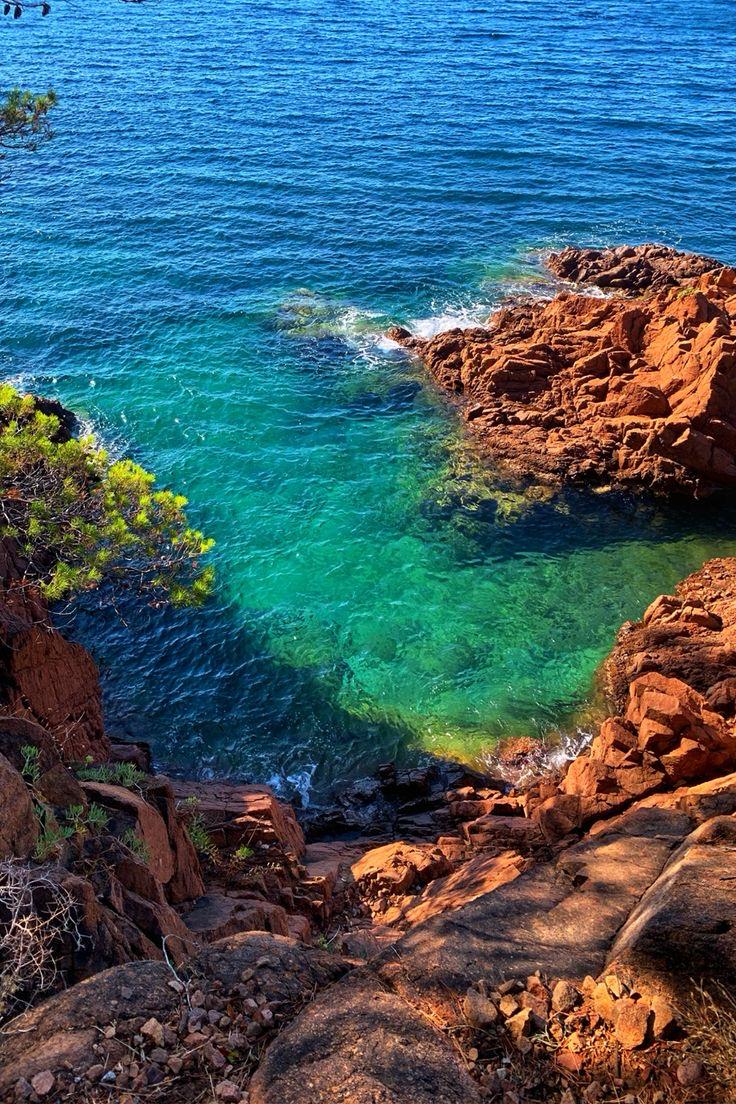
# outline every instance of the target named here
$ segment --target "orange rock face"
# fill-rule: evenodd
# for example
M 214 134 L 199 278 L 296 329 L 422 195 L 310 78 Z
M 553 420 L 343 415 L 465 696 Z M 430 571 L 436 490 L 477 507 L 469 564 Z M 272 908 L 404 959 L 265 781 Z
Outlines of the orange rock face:
M 654 246 L 615 251 L 567 250 L 550 258 L 550 269 L 564 276 L 618 292 L 606 298 L 565 290 L 549 301 L 525 303 L 499 310 L 484 328 L 449 331 L 423 341 L 398 328 L 390 335 L 422 358 L 440 385 L 463 399 L 465 416 L 493 461 L 513 475 L 555 483 L 563 480 L 648 487 L 658 492 L 680 491 L 700 495 L 736 481 L 736 271 L 711 260 Z

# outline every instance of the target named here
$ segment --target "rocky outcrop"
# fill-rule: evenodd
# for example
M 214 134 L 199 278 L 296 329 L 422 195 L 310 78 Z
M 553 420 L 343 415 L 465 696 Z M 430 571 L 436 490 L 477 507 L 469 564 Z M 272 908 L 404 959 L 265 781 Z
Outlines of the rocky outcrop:
M 5 714 L 35 721 L 48 732 L 65 759 L 81 761 L 89 755 L 96 759 L 105 759 L 109 753 L 109 743 L 104 733 L 98 671 L 93 659 L 81 645 L 67 640 L 53 627 L 46 605 L 34 589 L 21 584 L 23 565 L 13 541 L 6 538 L 0 541 L 0 710 Z
M 191 958 L 181 981 L 162 963 L 138 962 L 111 969 L 79 984 L 15 1020 L 12 1033 L 3 1037 L 0 1067 L 0 1099 L 29 1099 L 34 1078 L 45 1072 L 51 1077 L 55 1100 L 102 1099 L 157 1089 L 157 1099 L 166 1099 L 166 1089 L 179 1099 L 196 1099 L 214 1084 L 226 1081 L 234 1060 L 247 1061 L 283 1026 L 306 999 L 341 976 L 347 967 L 335 956 L 273 936 L 243 935 L 213 945 Z M 242 1094 L 227 1099 L 239 1102 Z
M 641 246 L 624 246 L 602 249 L 568 247 L 547 257 L 548 268 L 561 279 L 585 286 L 593 286 L 634 296 L 650 290 L 662 290 L 676 286 L 722 268 L 722 264 L 713 258 L 679 251 L 665 245 L 650 244 Z
M 644 672 L 653 671 L 686 683 L 705 698 L 708 708 L 731 720 L 736 709 L 736 559 L 713 559 L 682 581 L 672 595 L 660 595 L 648 608 L 639 622 L 627 622 L 620 631 L 614 647 L 604 666 L 604 688 L 619 711 L 625 711 L 631 682 Z
M 566 480 L 605 486 L 612 484 L 699 495 L 736 483 L 736 271 L 710 260 L 661 248 L 643 247 L 616 252 L 568 250 L 549 259 L 552 269 L 571 278 L 628 293 L 604 298 L 564 291 L 548 302 L 530 302 L 504 308 L 491 317 L 486 328 L 447 331 L 425 341 L 397 328 L 390 336 L 421 357 L 440 385 L 462 399 L 464 414 L 494 464 L 512 475 L 556 484 Z
M 5 757 L 0 753 L 0 860 L 12 857 L 26 858 L 32 853 L 38 837 L 39 825 L 33 807 L 30 795 L 21 775 Z

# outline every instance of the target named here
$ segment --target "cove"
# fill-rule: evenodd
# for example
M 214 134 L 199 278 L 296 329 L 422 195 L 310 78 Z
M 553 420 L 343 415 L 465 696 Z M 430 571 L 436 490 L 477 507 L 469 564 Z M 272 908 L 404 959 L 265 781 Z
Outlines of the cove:
M 730 88 L 721 56 L 735 46 L 720 2 L 642 10 L 620 0 L 601 13 L 585 4 L 535 6 L 535 18 L 512 0 L 486 8 L 379 2 L 348 9 L 298 2 L 285 23 L 279 5 L 250 4 L 245 34 L 241 9 L 227 0 L 209 13 L 205 39 L 198 14 L 163 0 L 129 14 L 125 4 L 25 23 L 22 37 L 3 39 L 2 80 L 54 85 L 60 97 L 55 138 L 39 159 L 17 161 L 12 192 L 3 190 L 1 255 L 6 284 L 1 353 L 2 372 L 79 410 L 113 449 L 127 450 L 189 496 L 196 521 L 217 539 L 219 589 L 212 606 L 192 613 L 133 607 L 79 615 L 73 631 L 101 661 L 109 729 L 151 741 L 160 764 L 173 771 L 272 778 L 317 791 L 391 758 L 453 753 L 474 762 L 506 735 L 547 733 L 574 726 L 591 699 L 593 675 L 620 624 L 710 556 L 734 552 L 734 518 L 716 503 L 695 510 L 570 495 L 558 504 L 521 502 L 476 461 L 455 416 L 419 367 L 380 338 L 392 321 L 425 331 L 483 318 L 509 292 L 544 291 L 532 253 L 567 241 L 608 242 L 658 238 L 735 260 L 731 211 Z

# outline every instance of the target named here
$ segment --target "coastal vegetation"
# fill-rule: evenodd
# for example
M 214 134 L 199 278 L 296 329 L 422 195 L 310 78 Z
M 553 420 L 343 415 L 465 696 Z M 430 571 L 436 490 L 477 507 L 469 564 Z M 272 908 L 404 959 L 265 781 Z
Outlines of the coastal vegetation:
M 6 384 L 0 387 L 0 536 L 14 538 L 26 563 L 24 581 L 38 586 L 48 601 L 69 599 L 106 581 L 181 605 L 198 605 L 210 594 L 214 568 L 201 562 L 214 543 L 187 522 L 186 497 L 156 487 L 155 476 L 130 459 L 115 460 L 89 436 L 73 436 L 60 409 L 50 412 L 40 409 L 35 399 Z
M 6 151 L 18 149 L 35 150 L 44 142 L 53 137 L 49 114 L 56 105 L 57 97 L 53 90 L 38 94 L 16 87 L 9 92 L 0 106 L 0 157 L 5 156 Z

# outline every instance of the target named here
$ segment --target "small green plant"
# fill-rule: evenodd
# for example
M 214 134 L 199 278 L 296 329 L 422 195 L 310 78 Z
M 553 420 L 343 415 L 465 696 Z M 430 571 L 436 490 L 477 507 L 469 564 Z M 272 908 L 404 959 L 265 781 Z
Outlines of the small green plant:
M 65 817 L 72 836 L 89 834 L 97 835 L 107 826 L 109 818 L 104 809 L 99 804 L 91 803 L 86 809 L 81 805 L 72 805 L 67 807 L 65 811 Z
M 203 817 L 199 811 L 201 801 L 194 795 L 190 795 L 178 806 L 184 815 L 188 832 L 195 850 L 201 854 L 207 855 L 211 860 L 215 861 L 218 855 L 218 851 L 210 834 L 205 825 Z
M 233 852 L 232 857 L 236 863 L 244 863 L 251 859 L 254 854 L 254 850 L 250 847 L 246 845 L 241 845 Z
M 148 864 L 150 860 L 150 853 L 148 847 L 145 842 L 136 832 L 134 828 L 130 827 L 125 830 L 120 838 L 122 843 L 143 863 Z
M 32 786 L 36 785 L 40 777 L 40 756 L 39 749 L 32 745 L 23 745 L 21 748 L 22 761 L 21 772 L 23 778 L 28 784 Z
M 86 826 L 94 835 L 103 832 L 109 822 L 109 816 L 101 806 L 92 802 L 88 807 L 86 815 Z
M 127 788 L 139 790 L 147 778 L 146 774 L 132 763 L 122 762 L 124 763 L 110 763 L 94 765 L 86 764 L 76 768 L 77 777 L 81 780 L 120 785 Z
M 42 864 L 58 854 L 64 842 L 74 836 L 74 828 L 70 825 L 59 825 L 48 806 L 33 803 L 41 826 L 41 830 L 34 851 L 33 856 L 36 861 Z
M 196 850 L 211 857 L 215 854 L 217 850 L 210 834 L 205 826 L 201 815 L 197 814 L 188 823 L 188 831 L 192 842 Z

